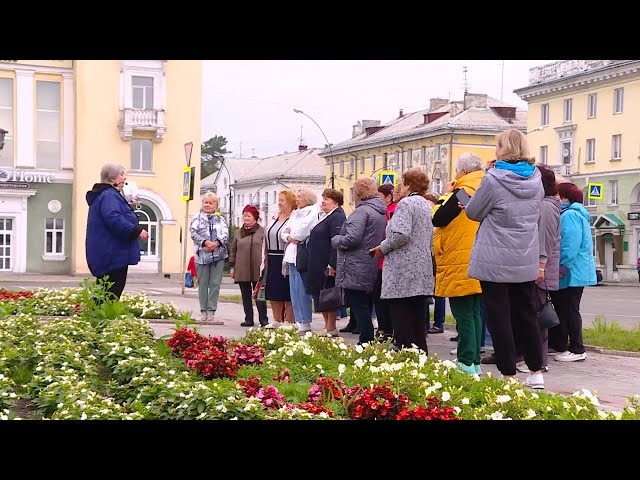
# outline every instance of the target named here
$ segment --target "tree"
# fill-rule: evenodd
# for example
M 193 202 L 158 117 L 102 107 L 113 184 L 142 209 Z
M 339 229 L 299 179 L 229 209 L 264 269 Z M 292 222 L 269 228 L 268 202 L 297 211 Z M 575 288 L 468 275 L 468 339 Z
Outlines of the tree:
M 201 147 L 201 179 L 206 177 L 217 171 L 220 167 L 220 163 L 223 159 L 223 156 L 232 153 L 226 149 L 227 139 L 223 136 L 215 135 L 215 136 L 204 142 Z

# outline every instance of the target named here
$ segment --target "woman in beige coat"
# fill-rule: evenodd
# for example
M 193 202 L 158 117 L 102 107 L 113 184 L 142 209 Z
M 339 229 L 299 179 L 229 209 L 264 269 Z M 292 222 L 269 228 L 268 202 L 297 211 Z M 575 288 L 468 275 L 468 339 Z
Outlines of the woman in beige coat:
M 231 244 L 229 257 L 230 275 L 240 288 L 245 315 L 245 319 L 241 326 L 246 327 L 254 327 L 254 316 L 252 298 L 253 290 L 260 278 L 261 268 L 264 264 L 263 254 L 264 232 L 264 228 L 257 223 L 259 212 L 257 208 L 251 205 L 246 205 L 243 210 L 243 224 L 236 233 Z M 260 326 L 264 326 L 268 324 L 266 301 L 256 301 L 256 306 L 258 310 Z

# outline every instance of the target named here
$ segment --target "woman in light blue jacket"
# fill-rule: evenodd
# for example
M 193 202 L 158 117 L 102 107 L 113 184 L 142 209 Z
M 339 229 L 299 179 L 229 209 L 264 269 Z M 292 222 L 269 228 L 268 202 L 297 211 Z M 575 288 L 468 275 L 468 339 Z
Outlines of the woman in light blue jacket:
M 561 203 L 560 225 L 561 229 L 559 290 L 550 294 L 561 324 L 549 330 L 549 345 L 560 353 L 555 356 L 556 360 L 566 362 L 581 361 L 586 359 L 586 353 L 582 338 L 582 319 L 580 313 L 580 304 L 584 287 L 597 284 L 592 242 L 591 229 L 589 222 L 589 214 L 582 204 L 583 195 L 580 189 L 573 183 L 560 183 L 557 188 Z

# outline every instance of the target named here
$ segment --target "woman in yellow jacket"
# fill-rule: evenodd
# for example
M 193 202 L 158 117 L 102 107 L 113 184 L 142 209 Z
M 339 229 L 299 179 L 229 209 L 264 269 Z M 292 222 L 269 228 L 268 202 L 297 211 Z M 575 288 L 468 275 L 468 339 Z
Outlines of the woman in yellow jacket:
M 436 267 L 436 285 L 435 296 L 448 297 L 452 313 L 456 320 L 458 333 L 457 362 L 458 369 L 469 374 L 481 374 L 480 363 L 480 345 L 482 330 L 482 324 L 480 315 L 481 293 L 480 281 L 467 276 L 471 251 L 479 223 L 468 218 L 464 210 L 458 204 L 465 191 L 471 197 L 479 185 L 484 174 L 481 158 L 469 153 L 463 153 L 457 158 L 455 180 L 451 185 L 448 193 L 440 198 L 433 209 L 434 241 L 434 251 Z M 459 195 L 459 190 L 465 190 Z

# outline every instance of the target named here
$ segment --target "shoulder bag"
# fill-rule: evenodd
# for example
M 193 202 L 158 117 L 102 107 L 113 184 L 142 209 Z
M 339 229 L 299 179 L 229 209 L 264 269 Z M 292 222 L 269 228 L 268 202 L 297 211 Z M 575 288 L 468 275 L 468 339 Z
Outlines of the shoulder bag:
M 550 329 L 560 324 L 559 319 L 552 302 L 548 291 L 546 287 L 546 279 L 543 285 L 545 285 L 546 299 L 545 301 L 537 313 L 537 319 L 539 324 L 541 328 L 546 329 Z
M 308 267 L 308 257 L 307 244 L 307 240 L 304 241 L 297 244 L 296 263 L 296 270 L 300 272 L 306 272 Z
M 345 297 L 343 288 L 340 285 L 328 288 L 323 288 L 319 293 L 319 299 L 316 311 L 321 312 L 336 311 L 342 308 L 345 304 Z M 326 284 L 326 277 L 325 279 L 325 286 Z

